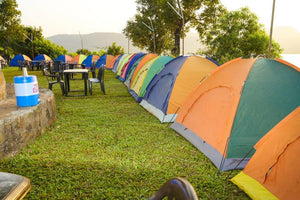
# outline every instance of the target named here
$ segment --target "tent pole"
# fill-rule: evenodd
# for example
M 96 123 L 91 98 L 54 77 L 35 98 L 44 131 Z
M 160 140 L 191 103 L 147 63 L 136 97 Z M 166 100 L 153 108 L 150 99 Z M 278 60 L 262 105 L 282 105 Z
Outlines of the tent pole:
M 222 157 L 222 159 L 218 170 L 218 174 L 220 174 L 222 170 L 225 160 L 225 154 L 227 154 L 227 151 L 229 143 L 230 135 L 227 139 L 226 143 Z

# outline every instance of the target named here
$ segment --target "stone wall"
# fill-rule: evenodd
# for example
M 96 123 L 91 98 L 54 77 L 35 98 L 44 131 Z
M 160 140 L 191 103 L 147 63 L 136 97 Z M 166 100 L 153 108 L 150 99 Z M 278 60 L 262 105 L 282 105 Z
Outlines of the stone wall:
M 16 101 L 14 93 L 14 89 L 13 84 L 7 84 L 7 99 L 0 102 L 0 158 L 10 157 L 15 155 L 20 152 L 22 148 L 39 136 L 45 131 L 46 127 L 53 125 L 56 119 L 56 112 L 55 97 L 52 91 L 48 89 L 39 88 L 40 102 L 37 106 L 25 107 L 17 107 Z
M 0 102 L 5 99 L 6 99 L 6 93 L 7 95 L 6 88 L 6 83 L 3 72 L 0 70 Z

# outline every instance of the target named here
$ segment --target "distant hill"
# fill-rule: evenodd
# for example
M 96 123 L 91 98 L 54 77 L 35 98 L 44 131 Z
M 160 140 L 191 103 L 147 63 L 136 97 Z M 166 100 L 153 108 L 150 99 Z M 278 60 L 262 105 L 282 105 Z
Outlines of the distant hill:
M 116 42 L 116 45 L 124 47 L 125 52 L 128 52 L 128 40 L 123 34 L 119 33 L 99 32 L 95 33 L 87 34 L 81 34 L 81 36 L 78 34 L 61 34 L 52 36 L 47 38 L 54 43 L 64 46 L 69 52 L 75 52 L 79 49 L 81 49 L 81 37 L 83 42 L 83 48 L 88 49 L 92 51 L 98 51 L 101 49 L 105 49 L 109 46 L 111 46 L 113 42 Z M 185 39 L 185 53 L 195 53 L 201 46 L 198 40 L 198 33 L 188 33 Z M 134 46 L 130 42 L 129 51 L 131 53 L 144 51 Z
M 81 37 L 80 36 L 79 34 L 64 34 L 56 35 L 46 38 L 48 39 L 56 44 L 64 46 L 67 50 L 71 52 L 75 52 L 79 49 L 81 49 L 81 39 L 82 36 L 83 47 L 84 49 L 88 49 L 91 51 L 98 51 L 101 49 L 105 49 L 109 46 L 111 46 L 113 42 L 116 42 L 116 45 L 121 46 L 122 46 L 127 53 L 128 49 L 128 40 L 123 34 L 119 33 L 99 32 L 95 32 L 97 33 L 85 34 L 81 34 Z M 141 50 L 136 47 L 132 46 L 132 44 L 130 44 L 129 49 L 130 52 L 138 52 Z
M 119 33 L 99 32 L 88 34 L 82 34 L 83 48 L 88 49 L 92 51 L 98 51 L 101 49 L 106 49 L 109 45 L 110 47 L 114 41 L 118 46 L 122 46 L 127 53 L 128 51 L 128 40 L 123 34 Z M 273 31 L 273 39 L 280 44 L 283 49 L 285 54 L 300 54 L 300 32 L 291 27 L 275 27 Z M 64 46 L 70 52 L 76 52 L 76 50 L 81 49 L 81 40 L 80 35 L 76 34 L 59 34 L 61 35 L 56 35 L 46 38 L 57 44 Z M 203 49 L 203 45 L 199 42 L 199 38 L 197 33 L 193 33 L 189 32 L 185 38 L 185 54 L 191 53 L 195 53 L 199 48 Z M 137 52 L 141 52 L 140 48 L 134 47 L 130 42 L 129 47 L 129 52 L 132 53 Z M 268 35 L 270 30 L 267 30 Z

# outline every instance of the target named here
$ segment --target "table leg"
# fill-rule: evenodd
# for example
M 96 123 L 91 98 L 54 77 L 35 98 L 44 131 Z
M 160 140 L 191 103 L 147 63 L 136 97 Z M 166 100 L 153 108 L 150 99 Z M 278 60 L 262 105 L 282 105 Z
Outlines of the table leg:
M 64 75 L 65 81 L 64 79 L 65 85 L 65 96 L 84 96 L 82 95 L 68 95 L 69 92 L 76 92 L 83 91 L 83 90 L 71 90 L 70 87 L 70 80 L 73 73 L 65 72 Z M 84 72 L 78 72 L 76 73 L 81 73 L 82 75 L 83 80 L 84 80 L 84 95 L 87 96 L 88 85 L 87 81 L 88 83 L 88 73 Z
M 64 79 L 65 83 L 65 96 L 68 96 L 68 92 L 69 90 L 67 78 L 67 73 L 64 74 L 65 80 Z
M 85 96 L 87 96 L 87 83 L 88 73 L 84 73 L 83 76 L 84 74 L 84 82 L 85 92 Z
M 71 74 L 69 73 L 68 72 L 67 76 L 68 90 L 69 93 L 70 91 L 70 78 Z

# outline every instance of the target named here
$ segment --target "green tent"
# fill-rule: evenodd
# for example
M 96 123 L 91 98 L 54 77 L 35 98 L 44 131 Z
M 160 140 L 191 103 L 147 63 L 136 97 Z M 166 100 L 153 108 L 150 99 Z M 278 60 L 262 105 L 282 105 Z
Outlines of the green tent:
M 156 74 L 157 74 L 164 68 L 165 64 L 172 60 L 174 58 L 170 56 L 158 56 L 160 57 L 156 57 L 153 59 L 148 61 L 140 70 L 137 75 L 132 82 L 132 83 L 131 87 L 129 91 L 136 100 L 138 102 L 140 102 L 144 95 L 145 95 L 146 89 L 149 84 Z

